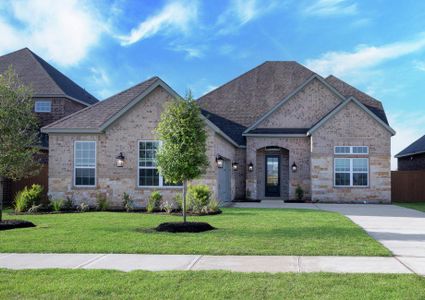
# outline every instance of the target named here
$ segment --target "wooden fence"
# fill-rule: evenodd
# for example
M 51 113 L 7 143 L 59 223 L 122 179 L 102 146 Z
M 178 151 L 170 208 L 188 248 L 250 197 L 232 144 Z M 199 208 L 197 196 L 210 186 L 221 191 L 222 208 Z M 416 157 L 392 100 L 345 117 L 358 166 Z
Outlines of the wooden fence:
M 425 171 L 391 171 L 391 184 L 392 202 L 425 202 Z

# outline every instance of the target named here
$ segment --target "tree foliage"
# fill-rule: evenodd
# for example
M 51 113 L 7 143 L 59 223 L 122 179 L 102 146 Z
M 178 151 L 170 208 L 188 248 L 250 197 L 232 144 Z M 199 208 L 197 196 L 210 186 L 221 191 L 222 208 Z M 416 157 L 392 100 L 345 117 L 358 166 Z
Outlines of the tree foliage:
M 30 88 L 21 83 L 18 77 L 11 67 L 6 72 L 0 75 L 0 177 L 11 178 L 9 179 L 17 180 L 34 175 L 39 171 L 39 164 L 35 161 L 34 156 L 38 151 L 36 147 L 39 141 L 38 132 L 38 120 L 36 116 L 33 112 L 34 102 L 32 98 L 32 93 Z
M 185 100 L 177 99 L 176 101 L 169 103 L 162 114 L 157 130 L 158 137 L 163 143 L 158 152 L 157 157 L 157 162 L 159 171 L 164 178 L 169 182 L 174 184 L 198 178 L 203 174 L 208 166 L 208 158 L 206 154 L 206 146 L 207 134 L 205 128 L 205 123 L 201 117 L 201 113 L 197 104 L 189 93 Z
M 201 176 L 205 172 L 208 165 L 208 158 L 206 154 L 206 146 L 207 134 L 205 128 L 205 124 L 201 116 L 201 111 L 197 104 L 193 99 L 190 91 L 185 100 L 179 99 L 169 103 L 161 115 L 161 118 L 157 128 L 158 137 L 163 143 L 158 152 L 156 158 L 159 171 L 164 178 L 169 182 L 174 184 L 183 183 L 183 205 L 182 209 L 184 222 L 186 222 L 186 199 L 187 181 L 195 179 Z

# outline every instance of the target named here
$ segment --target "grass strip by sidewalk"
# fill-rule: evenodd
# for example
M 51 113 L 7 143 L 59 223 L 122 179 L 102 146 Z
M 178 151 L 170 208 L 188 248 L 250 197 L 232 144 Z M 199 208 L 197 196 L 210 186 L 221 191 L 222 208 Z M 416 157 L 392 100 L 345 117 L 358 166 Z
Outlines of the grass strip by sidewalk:
M 425 278 L 414 275 L 351 274 L 305 273 L 300 274 L 288 273 L 271 274 L 263 273 L 235 273 L 220 271 L 191 271 L 155 272 L 137 271 L 126 273 L 116 271 L 96 270 L 26 270 L 16 271 L 0 269 L 0 299 L 156 299 L 342 299 L 346 300 L 353 299 L 425 299 Z

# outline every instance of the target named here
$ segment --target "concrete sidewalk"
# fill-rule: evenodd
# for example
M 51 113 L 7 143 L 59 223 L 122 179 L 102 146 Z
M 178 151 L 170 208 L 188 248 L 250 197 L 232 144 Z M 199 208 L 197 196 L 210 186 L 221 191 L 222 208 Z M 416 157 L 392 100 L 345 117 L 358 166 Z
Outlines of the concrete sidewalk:
M 125 271 L 142 270 L 155 271 L 178 270 L 225 270 L 239 272 L 321 272 L 344 273 L 387 273 L 410 274 L 415 272 L 395 257 L 354 257 L 332 256 L 313 257 L 303 256 L 213 256 L 191 255 L 150 255 L 128 254 L 0 254 L 0 268 L 19 269 L 61 268 L 66 269 L 107 269 Z

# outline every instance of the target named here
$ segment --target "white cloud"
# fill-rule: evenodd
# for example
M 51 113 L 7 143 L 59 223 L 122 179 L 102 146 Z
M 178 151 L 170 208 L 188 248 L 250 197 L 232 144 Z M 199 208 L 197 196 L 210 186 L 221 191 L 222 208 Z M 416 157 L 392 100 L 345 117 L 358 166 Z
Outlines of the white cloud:
M 414 61 L 413 63 L 415 68 L 418 70 L 425 72 L 425 61 Z
M 425 129 L 425 112 L 398 112 L 394 113 L 390 112 L 388 115 L 389 122 L 392 127 L 397 133 L 392 139 L 391 143 L 391 166 L 392 170 L 397 170 L 397 160 L 394 156 L 420 137 L 424 135 L 423 127 Z
M 387 61 L 391 60 L 423 50 L 425 47 L 425 35 L 421 34 L 419 37 L 413 40 L 393 43 L 380 46 L 375 46 L 359 45 L 353 52 L 329 52 L 325 53 L 316 59 L 308 59 L 306 62 L 306 66 L 319 73 L 324 76 L 331 74 L 343 77 L 356 77 L 353 75 L 359 75 L 359 71 L 369 70 L 369 69 Z
M 172 45 L 170 49 L 178 52 L 182 52 L 186 53 L 186 58 L 190 59 L 191 58 L 200 58 L 204 57 L 204 53 L 207 47 L 204 45 L 191 46 L 187 45 Z
M 357 4 L 349 1 L 343 0 L 316 0 L 313 4 L 305 8 L 303 12 L 308 15 L 322 16 L 343 15 L 353 15 L 358 12 L 357 8 Z
M 174 32 L 185 33 L 189 32 L 193 23 L 197 20 L 198 14 L 198 1 L 172 1 L 163 7 L 160 11 L 155 14 L 150 16 L 136 27 L 131 30 L 131 32 L 127 35 L 118 36 L 117 38 L 121 41 L 121 45 L 130 45 L 160 33 L 167 33 Z
M 247 0 L 232 0 L 229 6 L 219 17 L 216 25 L 220 28 L 218 32 L 220 34 L 227 34 L 232 33 L 244 25 L 267 13 L 272 11 L 272 9 L 276 8 L 278 4 L 278 1 L 271 1 Z
M 2 53 L 10 52 L 19 48 L 28 47 L 47 59 L 64 66 L 75 64 L 85 58 L 91 48 L 97 44 L 101 34 L 105 31 L 105 27 L 95 9 L 82 0 L 63 0 L 59 1 L 53 0 L 24 0 L 20 1 L 9 1 L 0 12 L 0 34 L 1 38 L 0 51 Z

